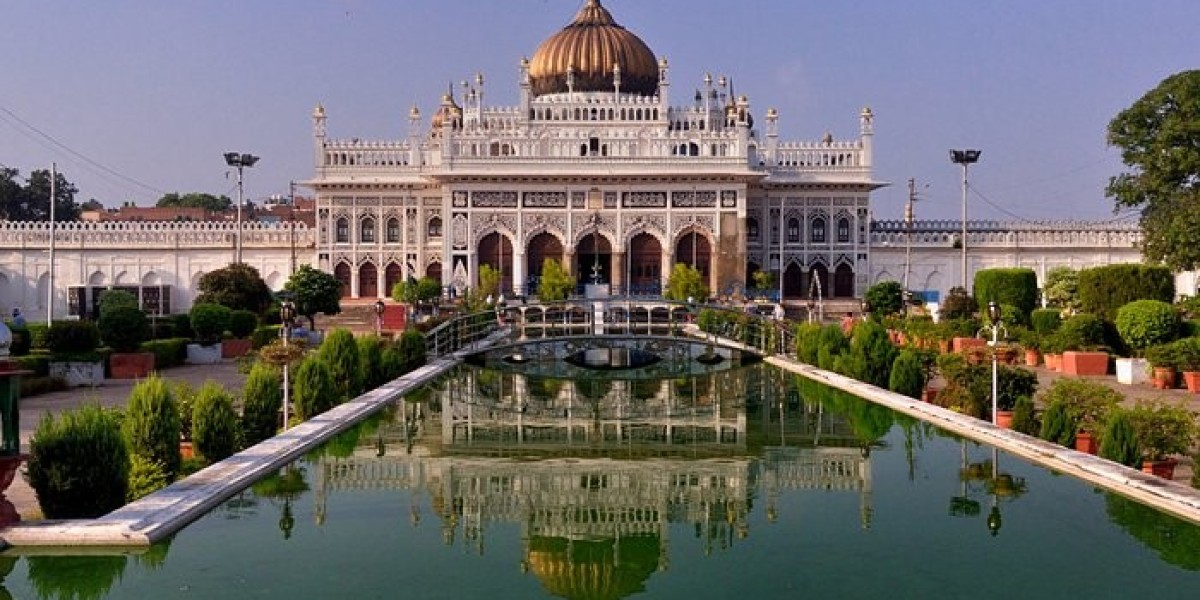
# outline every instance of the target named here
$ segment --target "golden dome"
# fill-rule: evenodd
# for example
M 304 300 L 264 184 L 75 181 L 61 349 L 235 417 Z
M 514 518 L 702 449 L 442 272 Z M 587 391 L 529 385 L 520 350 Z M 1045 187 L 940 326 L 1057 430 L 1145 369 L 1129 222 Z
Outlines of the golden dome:
M 440 131 L 443 127 L 448 125 L 454 129 L 458 129 L 461 125 L 462 111 L 455 101 L 451 92 L 447 92 L 442 98 L 441 104 L 432 118 L 432 129 L 436 132 Z
M 659 69 L 655 55 L 642 40 L 614 21 L 610 13 L 596 0 L 589 0 L 570 24 L 541 44 L 531 59 L 529 73 L 534 95 L 539 95 L 568 92 L 568 71 L 573 71 L 573 90 L 583 92 L 614 91 L 613 75 L 615 66 L 619 67 L 621 91 L 652 97 L 657 91 Z

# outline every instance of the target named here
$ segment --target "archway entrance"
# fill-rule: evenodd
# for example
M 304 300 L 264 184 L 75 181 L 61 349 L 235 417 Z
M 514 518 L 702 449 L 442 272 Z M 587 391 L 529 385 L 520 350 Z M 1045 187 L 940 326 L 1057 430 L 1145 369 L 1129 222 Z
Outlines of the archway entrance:
M 691 231 L 682 235 L 676 243 L 674 264 L 682 263 L 696 268 L 707 283 L 710 276 L 711 248 L 707 238 L 695 231 Z
M 385 269 L 385 288 L 383 291 L 385 296 L 390 296 L 395 285 L 404 279 L 403 269 L 400 264 L 391 261 Z
M 612 248 L 607 238 L 598 234 L 589 234 L 580 241 L 576 248 L 576 280 L 581 283 L 588 284 L 596 284 L 609 283 L 611 279 Z
M 660 292 L 662 279 L 661 269 L 662 263 L 662 246 L 657 238 L 647 233 L 639 233 L 630 240 L 628 253 L 629 267 L 629 283 L 633 294 L 656 294 Z
M 359 297 L 370 298 L 378 296 L 378 271 L 374 263 L 367 262 L 359 267 Z
M 341 285 L 341 297 L 349 297 L 351 288 L 351 268 L 347 263 L 341 262 L 336 265 L 334 269 L 334 276 Z
M 843 263 L 836 268 L 834 274 L 833 296 L 842 298 L 849 297 L 854 297 L 855 275 L 852 267 L 848 263 Z
M 426 277 L 433 279 L 440 284 L 442 283 L 442 266 L 440 262 L 434 262 L 427 266 L 425 273 Z
M 783 283 L 783 294 L 785 298 L 800 298 L 804 297 L 807 290 L 806 287 L 805 274 L 801 266 L 796 263 L 790 263 L 784 272 Z
M 526 293 L 532 294 L 536 291 L 546 259 L 553 259 L 561 262 L 564 256 L 563 245 L 557 237 L 547 232 L 542 232 L 533 237 L 528 244 L 527 253 L 527 270 Z
M 486 264 L 500 273 L 500 294 L 510 294 L 512 289 L 513 255 L 513 247 L 511 241 L 505 236 L 497 232 L 493 232 L 483 237 L 480 242 L 478 252 L 478 260 L 481 267 Z

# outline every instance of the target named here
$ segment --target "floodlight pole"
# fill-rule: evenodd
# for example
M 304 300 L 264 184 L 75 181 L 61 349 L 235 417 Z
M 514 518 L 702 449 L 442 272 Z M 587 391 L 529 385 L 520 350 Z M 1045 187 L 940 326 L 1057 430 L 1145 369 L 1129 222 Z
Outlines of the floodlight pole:
M 950 150 L 950 158 L 953 163 L 961 165 L 962 169 L 962 228 L 960 244 L 961 248 L 961 287 L 967 291 L 968 280 L 967 269 L 967 205 L 968 183 L 968 165 L 978 162 L 982 150 Z

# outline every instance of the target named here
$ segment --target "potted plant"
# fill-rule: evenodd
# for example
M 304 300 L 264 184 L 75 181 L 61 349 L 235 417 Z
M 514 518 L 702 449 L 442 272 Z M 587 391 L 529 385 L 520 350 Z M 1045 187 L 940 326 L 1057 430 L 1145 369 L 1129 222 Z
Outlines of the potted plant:
M 1154 387 L 1160 389 L 1171 389 L 1175 388 L 1176 372 L 1175 346 L 1170 343 L 1148 347 L 1145 351 L 1145 357 L 1148 362 L 1153 373 L 1151 381 Z
M 197 343 L 187 345 L 187 363 L 192 364 L 212 364 L 220 361 L 221 356 L 220 338 L 228 327 L 231 311 L 226 307 L 215 304 L 199 303 L 192 307 L 190 314 L 191 327 L 196 337 Z
M 1046 367 L 1053 371 L 1061 371 L 1061 367 L 1062 339 L 1058 332 L 1052 332 L 1048 334 L 1043 334 L 1040 341 L 1041 350 Z
M 234 310 L 229 313 L 228 328 L 231 338 L 223 339 L 221 343 L 222 349 L 222 358 L 237 358 L 248 354 L 252 349 L 251 335 L 258 326 L 258 317 L 252 312 L 245 310 Z
M 149 336 L 149 319 L 139 307 L 122 305 L 111 307 L 102 306 L 98 325 L 102 341 L 115 351 L 109 357 L 109 366 L 112 379 L 139 379 L 147 377 L 155 366 L 155 353 L 140 351 L 141 345 Z M 111 295 L 105 294 L 106 301 Z
M 1072 317 L 1064 322 L 1058 333 L 1063 346 L 1062 363 L 1063 374 L 1085 376 L 1107 375 L 1109 356 L 1104 345 L 1104 323 L 1099 317 L 1086 313 L 1082 313 Z
M 1036 367 L 1040 363 L 1041 357 L 1039 350 L 1040 342 L 1040 338 L 1037 332 L 1031 329 L 1023 329 L 1018 332 L 1017 338 L 1019 345 L 1023 350 L 1025 367 Z
M 1160 400 L 1139 401 L 1129 413 L 1130 420 L 1141 450 L 1143 462 L 1143 471 L 1168 479 L 1173 478 L 1174 468 L 1178 461 L 1172 457 L 1189 452 L 1196 437 L 1196 415 L 1184 406 L 1164 402 Z
M 64 379 L 70 387 L 85 385 L 94 386 L 104 382 L 104 363 L 100 354 L 96 352 L 100 339 L 98 327 L 91 321 L 55 321 L 47 331 L 47 344 L 52 353 L 48 368 L 50 376 Z
M 1070 432 L 1066 432 L 1058 438 L 1070 438 L 1066 433 L 1074 433 L 1074 448 L 1079 451 L 1094 454 L 1098 452 L 1100 435 L 1104 430 L 1109 413 L 1124 399 L 1123 395 L 1102 383 L 1087 380 L 1062 378 L 1054 381 L 1044 394 L 1042 400 L 1047 404 L 1062 403 L 1066 416 L 1064 422 L 1074 429 Z
M 1175 348 L 1176 362 L 1176 367 L 1182 374 L 1182 378 L 1188 391 L 1192 393 L 1200 393 L 1200 338 L 1185 338 L 1176 341 L 1171 345 Z

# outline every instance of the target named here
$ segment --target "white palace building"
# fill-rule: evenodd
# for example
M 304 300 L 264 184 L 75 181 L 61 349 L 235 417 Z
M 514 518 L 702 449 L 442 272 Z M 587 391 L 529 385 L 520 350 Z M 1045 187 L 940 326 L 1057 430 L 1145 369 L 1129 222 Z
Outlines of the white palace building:
M 962 280 L 956 222 L 915 222 L 910 235 L 902 222 L 872 222 L 871 192 L 887 184 L 873 176 L 874 115 L 868 107 L 856 112 L 859 126 L 855 139 L 779 140 L 779 113 L 772 108 L 756 121 L 748 97 L 736 95 L 728 78 L 705 76 L 673 93 L 669 62 L 619 24 L 598 0 L 588 0 L 571 23 L 544 41 L 519 67 L 517 106 L 487 106 L 482 75 L 445 95 L 428 121 L 413 107 L 406 138 L 370 141 L 329 138 L 326 109 L 318 104 L 312 115 L 315 173 L 305 184 L 316 198 L 316 227 L 292 223 L 247 223 L 241 231 L 244 261 L 257 268 L 272 288 L 280 289 L 293 268 L 292 255 L 338 277 L 348 298 L 387 297 L 393 284 L 410 276 L 430 276 L 457 292 L 474 286 L 482 264 L 498 270 L 506 295 L 531 295 L 546 258 L 560 259 L 591 294 L 658 294 L 674 263 L 695 265 L 717 297 L 739 297 L 759 270 L 781 274 L 783 299 L 859 297 L 877 280 L 896 279 L 934 299 Z M 231 262 L 238 232 L 234 223 L 73 222 L 56 226 L 54 269 L 50 268 L 49 224 L 0 222 L 0 310 L 21 307 L 29 318 L 44 318 L 53 287 L 55 317 L 81 313 L 94 302 L 97 290 L 114 285 L 137 289 L 148 311 L 167 313 L 189 309 L 198 277 Z M 1041 275 L 1054 266 L 1082 267 L 1141 260 L 1136 225 L 1080 222 L 1034 224 L 968 223 L 969 271 L 998 266 L 1030 266 Z

